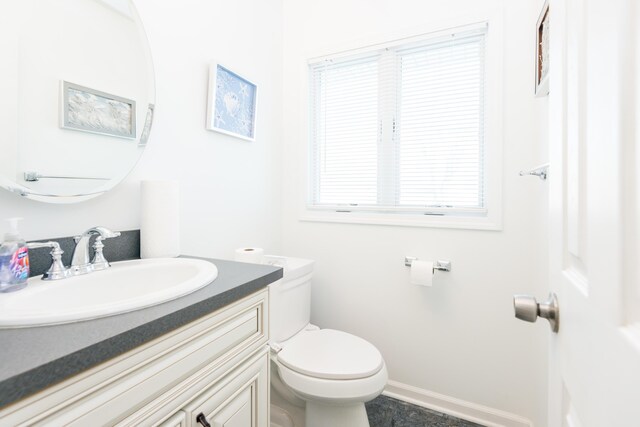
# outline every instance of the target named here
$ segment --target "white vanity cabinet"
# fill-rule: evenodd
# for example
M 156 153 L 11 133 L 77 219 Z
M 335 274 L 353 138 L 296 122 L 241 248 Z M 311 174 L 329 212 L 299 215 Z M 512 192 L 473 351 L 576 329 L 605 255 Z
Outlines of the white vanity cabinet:
M 67 380 L 0 410 L 0 426 L 36 425 L 69 426 L 102 426 L 106 425 L 131 426 L 202 427 L 198 420 L 200 413 L 212 427 L 269 427 L 269 356 L 266 344 L 268 339 L 268 300 L 266 289 L 245 298 Z

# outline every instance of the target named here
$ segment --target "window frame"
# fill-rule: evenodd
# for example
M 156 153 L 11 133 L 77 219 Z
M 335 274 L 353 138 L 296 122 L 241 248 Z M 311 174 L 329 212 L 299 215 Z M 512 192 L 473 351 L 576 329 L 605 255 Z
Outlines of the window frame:
M 403 37 L 387 38 L 388 41 L 381 43 L 360 41 L 360 47 L 334 52 L 328 51 L 322 55 L 309 56 L 304 65 L 305 92 L 301 99 L 304 104 L 304 111 L 308 112 L 303 128 L 305 133 L 303 153 L 305 166 L 301 191 L 302 196 L 299 219 L 303 221 L 410 226 L 491 230 L 502 230 L 502 125 L 503 119 L 502 102 L 502 78 L 503 72 L 502 27 L 487 18 L 476 22 L 448 26 L 441 29 Z M 344 210 L 337 206 L 328 207 L 311 205 L 312 180 L 310 174 L 313 170 L 311 149 L 312 141 L 312 127 L 310 109 L 310 64 L 316 63 L 329 59 L 337 59 L 362 54 L 387 47 L 416 43 L 426 40 L 440 38 L 452 33 L 469 31 L 487 27 L 485 38 L 485 98 L 484 177 L 485 207 L 480 209 L 454 208 L 407 209 L 398 213 L 397 208 L 345 206 Z

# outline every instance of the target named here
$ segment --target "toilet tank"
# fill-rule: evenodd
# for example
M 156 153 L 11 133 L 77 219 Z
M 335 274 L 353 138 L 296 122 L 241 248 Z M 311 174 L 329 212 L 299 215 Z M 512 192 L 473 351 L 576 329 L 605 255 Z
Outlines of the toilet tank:
M 269 306 L 270 340 L 274 342 L 281 342 L 291 337 L 308 325 L 310 318 L 311 278 L 313 274 L 314 260 L 284 257 L 272 257 L 277 261 L 272 264 L 283 266 L 284 270 L 283 278 L 269 285 Z

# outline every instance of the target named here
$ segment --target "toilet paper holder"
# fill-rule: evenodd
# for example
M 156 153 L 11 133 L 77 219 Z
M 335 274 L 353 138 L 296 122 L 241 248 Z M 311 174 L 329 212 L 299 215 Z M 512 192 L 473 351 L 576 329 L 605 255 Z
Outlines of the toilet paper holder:
M 451 261 L 445 260 L 439 260 L 434 263 L 433 270 L 445 271 L 447 272 L 451 271 Z M 418 258 L 417 257 L 405 256 L 405 266 L 410 267 L 411 267 L 413 261 L 417 260 Z

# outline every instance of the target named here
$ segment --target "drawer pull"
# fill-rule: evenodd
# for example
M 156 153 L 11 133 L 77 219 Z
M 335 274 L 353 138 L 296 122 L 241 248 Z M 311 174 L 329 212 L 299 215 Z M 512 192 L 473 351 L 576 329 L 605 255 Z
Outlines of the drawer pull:
M 204 427 L 211 427 L 211 424 L 207 421 L 206 416 L 202 413 L 201 413 L 197 415 L 196 420 L 199 423 Z

